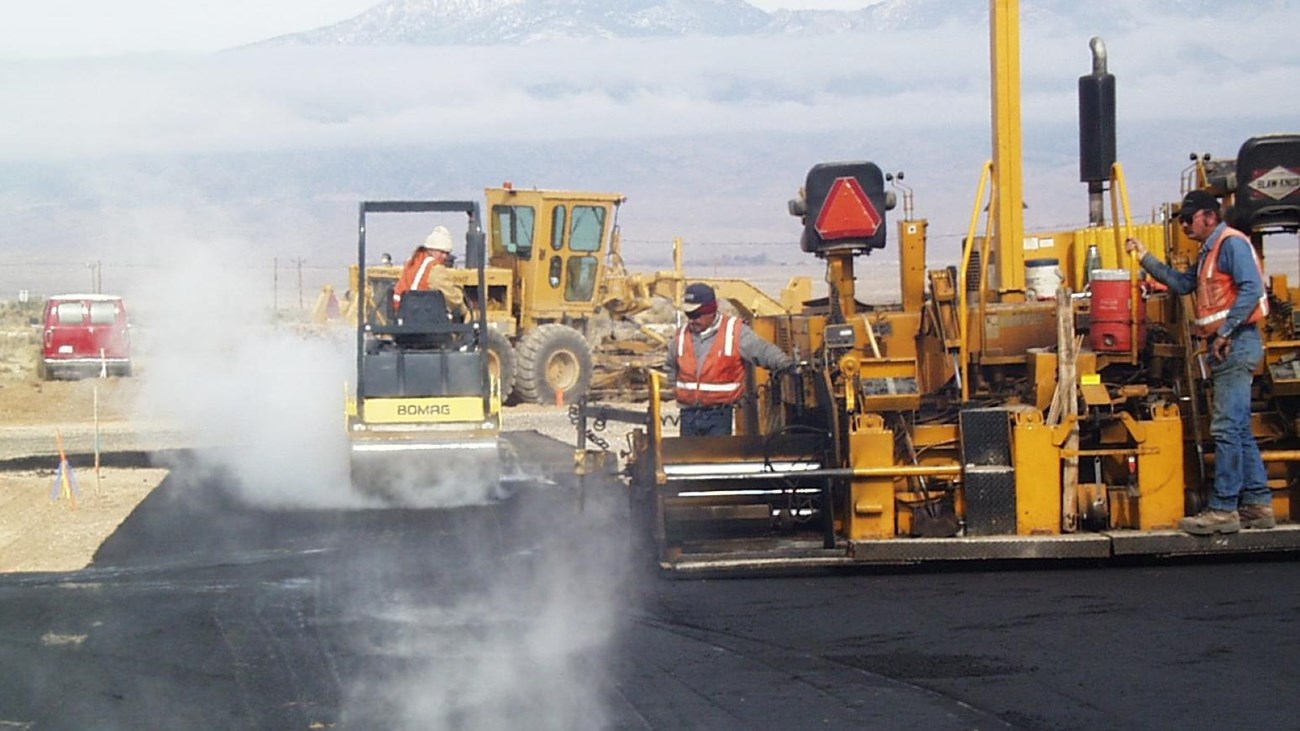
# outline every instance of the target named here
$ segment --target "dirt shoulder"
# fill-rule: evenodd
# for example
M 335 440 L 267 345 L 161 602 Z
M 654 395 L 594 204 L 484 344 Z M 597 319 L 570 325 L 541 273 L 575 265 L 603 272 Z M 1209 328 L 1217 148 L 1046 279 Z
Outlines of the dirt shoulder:
M 131 379 L 92 379 L 77 381 L 38 381 L 29 369 L 10 367 L 0 377 L 0 573 L 19 572 L 70 571 L 88 566 L 96 551 L 145 497 L 166 477 L 166 470 L 154 468 L 102 468 L 96 473 L 93 457 L 97 440 L 102 451 L 149 450 L 154 430 L 138 428 L 129 417 L 137 383 Z M 69 457 L 69 480 L 65 483 L 60 476 L 59 441 Z
M 66 487 L 56 469 L 9 471 L 0 472 L 0 573 L 22 572 L 72 571 L 88 566 L 96 550 L 167 475 L 167 470 L 153 468 L 131 469 L 102 469 L 97 479 L 94 468 L 80 469 L 73 467 Z

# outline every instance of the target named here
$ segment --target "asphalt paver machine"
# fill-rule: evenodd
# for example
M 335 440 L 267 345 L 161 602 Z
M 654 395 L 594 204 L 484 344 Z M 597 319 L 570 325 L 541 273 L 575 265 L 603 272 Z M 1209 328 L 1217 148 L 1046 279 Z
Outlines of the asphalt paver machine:
M 634 432 L 627 469 L 634 510 L 663 568 L 682 572 L 1007 559 L 1113 560 L 1128 557 L 1300 551 L 1300 319 L 1293 317 L 1300 294 L 1280 273 L 1267 277 L 1273 313 L 1263 325 L 1267 358 L 1253 385 L 1253 428 L 1266 462 L 1278 527 L 1212 536 L 1186 535 L 1177 523 L 1203 507 L 1213 478 L 1212 386 L 1203 343 L 1191 336 L 1189 302 L 1147 281 L 1123 241 L 1135 235 L 1158 257 L 1184 267 L 1194 264 L 1198 243 L 1186 238 L 1171 204 L 1160 204 L 1149 222 L 1132 222 L 1122 168 L 1114 157 L 1114 84 L 1100 39 L 1093 39 L 1093 73 L 1080 79 L 1081 181 L 1088 185 L 1089 225 L 1075 230 L 1028 232 L 1024 227 L 1019 89 L 1018 2 L 991 0 L 993 158 L 983 167 L 959 265 L 927 269 L 927 220 L 913 216 L 911 189 L 871 160 L 825 163 L 813 166 L 789 211 L 801 220 L 801 249 L 825 261 L 829 297 L 805 303 L 802 314 L 753 318 L 752 327 L 801 362 L 799 372 L 772 378 L 757 371 L 735 413 L 734 437 L 683 437 L 672 434 L 656 393 L 650 400 L 646 429 Z M 1258 249 L 1267 236 L 1294 237 L 1300 226 L 1300 134 L 1250 137 L 1233 160 L 1195 159 L 1174 200 L 1193 187 L 1212 191 Z M 886 216 L 902 194 L 903 212 L 897 235 L 901 302 L 885 306 L 865 305 L 855 297 L 870 254 L 886 246 Z

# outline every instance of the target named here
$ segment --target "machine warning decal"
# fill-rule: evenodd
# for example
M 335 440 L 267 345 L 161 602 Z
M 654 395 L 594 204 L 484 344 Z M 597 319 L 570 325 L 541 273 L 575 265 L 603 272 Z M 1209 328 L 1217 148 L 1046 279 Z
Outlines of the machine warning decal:
M 1258 193 L 1276 200 L 1281 200 L 1289 196 L 1300 188 L 1300 174 L 1283 166 L 1276 166 L 1267 172 L 1252 179 L 1248 185 L 1252 189 Z
M 848 176 L 836 178 L 827 195 L 815 224 L 818 234 L 825 240 L 849 238 L 868 238 L 874 235 L 882 222 L 880 215 L 857 179 Z

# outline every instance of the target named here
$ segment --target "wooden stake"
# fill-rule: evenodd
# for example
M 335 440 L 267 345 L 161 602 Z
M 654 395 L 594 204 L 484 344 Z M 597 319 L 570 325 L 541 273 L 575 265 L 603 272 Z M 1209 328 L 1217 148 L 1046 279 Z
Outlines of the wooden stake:
M 96 385 L 93 390 L 94 449 L 94 459 L 95 491 L 97 495 L 100 494 L 101 486 L 101 453 L 99 415 L 98 402 L 98 388 Z

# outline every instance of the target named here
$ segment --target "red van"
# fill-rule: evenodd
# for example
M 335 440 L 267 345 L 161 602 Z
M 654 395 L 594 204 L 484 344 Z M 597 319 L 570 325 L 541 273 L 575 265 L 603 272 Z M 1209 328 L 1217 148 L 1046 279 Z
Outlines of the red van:
M 48 297 L 44 312 L 42 350 L 38 371 L 42 380 L 103 375 L 131 376 L 129 324 L 123 301 L 119 296 L 94 294 L 67 294 Z

